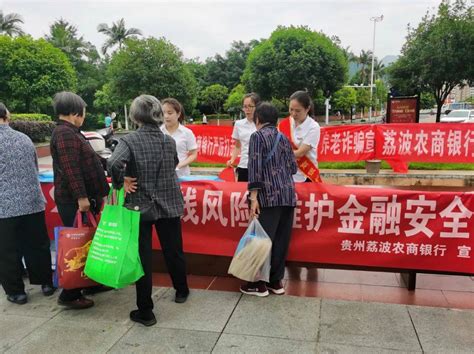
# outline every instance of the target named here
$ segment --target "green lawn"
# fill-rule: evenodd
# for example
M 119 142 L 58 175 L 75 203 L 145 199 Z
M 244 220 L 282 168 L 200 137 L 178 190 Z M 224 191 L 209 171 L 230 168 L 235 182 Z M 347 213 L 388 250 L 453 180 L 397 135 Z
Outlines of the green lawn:
M 461 164 L 457 163 L 424 163 L 414 162 L 409 164 L 409 169 L 412 170 L 474 170 L 474 164 L 472 163 Z M 365 161 L 359 162 L 319 162 L 319 169 L 339 169 L 343 170 L 352 169 L 365 169 Z M 190 167 L 225 167 L 225 164 L 199 163 L 193 163 Z M 383 161 L 381 167 L 383 169 L 392 169 L 387 163 Z

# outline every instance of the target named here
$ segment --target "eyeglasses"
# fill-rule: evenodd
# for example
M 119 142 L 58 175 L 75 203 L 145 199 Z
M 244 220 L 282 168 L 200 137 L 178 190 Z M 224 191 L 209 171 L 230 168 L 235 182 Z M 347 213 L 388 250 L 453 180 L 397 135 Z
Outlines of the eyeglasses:
M 241 108 L 244 110 L 249 109 L 253 109 L 257 106 L 253 105 L 248 105 L 250 106 L 245 105 Z

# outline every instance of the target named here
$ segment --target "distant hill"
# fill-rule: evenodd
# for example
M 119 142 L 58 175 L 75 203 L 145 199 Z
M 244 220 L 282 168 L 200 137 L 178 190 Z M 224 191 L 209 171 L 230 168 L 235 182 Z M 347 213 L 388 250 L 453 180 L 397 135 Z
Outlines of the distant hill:
M 387 55 L 381 60 L 383 64 L 387 67 L 394 62 L 399 58 L 399 55 Z

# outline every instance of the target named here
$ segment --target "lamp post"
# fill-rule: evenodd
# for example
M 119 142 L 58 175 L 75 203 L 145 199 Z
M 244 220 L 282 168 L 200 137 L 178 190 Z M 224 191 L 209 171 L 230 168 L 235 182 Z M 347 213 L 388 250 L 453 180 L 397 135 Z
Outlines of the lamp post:
M 369 114 L 369 121 L 371 121 L 372 115 L 372 109 L 373 89 L 373 85 L 374 69 L 375 49 L 375 44 L 376 24 L 377 22 L 381 22 L 383 19 L 383 15 L 376 17 L 371 17 L 370 20 L 374 22 L 373 38 L 372 57 L 371 74 L 370 93 Z

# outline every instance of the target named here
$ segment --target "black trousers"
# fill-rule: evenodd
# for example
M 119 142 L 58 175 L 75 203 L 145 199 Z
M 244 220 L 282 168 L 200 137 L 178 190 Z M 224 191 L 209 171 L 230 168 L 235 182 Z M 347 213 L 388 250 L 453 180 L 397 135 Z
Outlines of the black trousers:
M 248 182 L 248 169 L 244 168 L 237 167 L 239 168 L 236 169 L 237 175 L 237 181 L 240 182 Z
M 65 227 L 73 227 L 74 222 L 78 208 L 77 203 L 62 204 L 60 202 L 57 206 L 59 214 L 61 218 L 62 222 Z M 75 289 L 63 289 L 59 297 L 62 301 L 73 301 L 82 297 L 81 288 L 77 288 Z M 91 212 L 96 216 L 100 211 L 101 203 L 91 202 Z
M 181 226 L 181 220 L 179 216 L 175 218 L 169 218 L 159 219 L 154 222 L 141 222 L 139 234 L 139 252 L 144 272 L 144 276 L 136 282 L 137 306 L 140 311 L 149 311 L 153 309 L 152 290 L 152 227 L 154 226 L 158 235 L 166 265 L 176 292 L 185 293 L 189 292 L 186 274 L 186 264 L 183 249 Z
M 20 265 L 21 259 L 19 252 L 23 253 L 31 284 L 51 284 L 52 280 L 50 242 L 47 232 L 45 220 L 45 213 L 43 212 L 20 216 L 0 219 L 0 281 L 6 293 L 10 295 L 24 294 L 25 292 L 21 271 L 24 265 Z
M 286 259 L 291 236 L 294 214 L 294 207 L 284 206 L 279 207 L 269 207 L 260 209 L 259 221 L 264 229 L 272 240 L 271 261 L 270 282 L 274 282 L 282 280 L 284 276 L 285 266 Z

